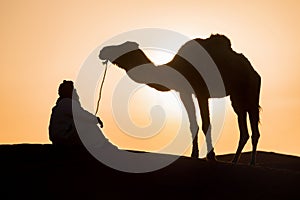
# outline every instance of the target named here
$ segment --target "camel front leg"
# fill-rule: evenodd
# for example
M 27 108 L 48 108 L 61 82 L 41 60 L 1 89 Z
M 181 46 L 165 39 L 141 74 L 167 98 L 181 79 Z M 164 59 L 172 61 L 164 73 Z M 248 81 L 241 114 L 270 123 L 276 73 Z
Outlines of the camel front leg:
M 195 110 L 195 106 L 192 98 L 192 94 L 184 94 L 180 93 L 180 97 L 187 112 L 189 120 L 191 133 L 192 133 L 192 141 L 193 139 L 192 152 L 191 157 L 197 158 L 199 157 L 198 140 L 198 133 L 199 127 L 197 122 Z
M 211 127 L 210 120 L 209 110 L 208 99 L 206 98 L 200 99 L 202 98 L 198 98 L 199 108 L 200 106 L 200 111 L 202 122 L 202 129 L 206 137 L 207 153 L 207 157 L 206 155 L 207 160 L 215 161 L 216 160 L 215 157 L 214 149 L 212 143 Z

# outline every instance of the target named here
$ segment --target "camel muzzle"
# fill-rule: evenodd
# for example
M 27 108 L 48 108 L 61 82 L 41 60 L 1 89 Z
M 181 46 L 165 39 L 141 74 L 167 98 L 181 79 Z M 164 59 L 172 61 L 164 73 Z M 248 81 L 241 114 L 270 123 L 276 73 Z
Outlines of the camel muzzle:
M 107 65 L 108 61 L 109 60 L 103 60 L 105 61 L 101 61 L 103 65 Z

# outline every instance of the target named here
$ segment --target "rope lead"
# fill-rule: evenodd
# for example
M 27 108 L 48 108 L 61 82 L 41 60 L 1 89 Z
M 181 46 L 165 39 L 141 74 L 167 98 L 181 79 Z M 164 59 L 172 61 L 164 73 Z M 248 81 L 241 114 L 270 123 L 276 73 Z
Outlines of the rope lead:
M 96 116 L 97 113 L 99 108 L 99 104 L 101 99 L 102 91 L 104 83 L 105 77 L 106 77 L 107 67 L 107 61 L 102 63 L 105 64 L 105 69 L 103 77 L 99 91 L 98 102 L 97 100 L 97 105 L 95 113 Z

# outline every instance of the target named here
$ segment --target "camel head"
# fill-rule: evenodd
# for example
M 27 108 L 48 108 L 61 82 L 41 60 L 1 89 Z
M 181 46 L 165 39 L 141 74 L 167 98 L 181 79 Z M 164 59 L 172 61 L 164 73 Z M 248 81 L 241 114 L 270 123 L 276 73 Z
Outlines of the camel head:
M 101 49 L 99 54 L 99 58 L 105 62 L 110 61 L 111 63 L 116 65 L 122 68 L 126 69 L 126 64 L 124 63 L 128 63 L 130 58 L 131 60 L 132 58 L 130 55 L 130 53 L 132 53 L 137 50 L 139 50 L 139 45 L 135 42 L 128 41 L 124 43 L 119 45 L 117 45 L 107 46 Z

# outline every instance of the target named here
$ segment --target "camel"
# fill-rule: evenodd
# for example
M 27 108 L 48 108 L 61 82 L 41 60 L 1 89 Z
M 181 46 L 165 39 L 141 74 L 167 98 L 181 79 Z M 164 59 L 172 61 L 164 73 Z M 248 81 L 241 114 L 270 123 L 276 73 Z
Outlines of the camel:
M 145 84 L 159 91 L 164 92 L 174 90 L 178 92 L 181 100 L 187 112 L 190 125 L 190 130 L 192 134 L 192 150 L 191 157 L 199 158 L 198 139 L 199 124 L 197 124 L 195 108 L 192 97 L 193 95 L 197 98 L 202 122 L 202 130 L 206 136 L 207 152 L 206 159 L 209 161 L 216 161 L 215 156 L 214 149 L 211 144 L 211 131 L 210 116 L 208 102 L 208 98 L 222 98 L 230 95 L 231 103 L 234 111 L 237 115 L 240 137 L 237 150 L 233 159 L 232 163 L 236 164 L 245 145 L 249 138 L 247 126 L 247 113 L 249 116 L 252 133 L 252 155 L 250 164 L 255 166 L 256 158 L 256 150 L 260 135 L 259 128 L 259 112 L 260 108 L 259 101 L 261 82 L 261 77 L 254 69 L 248 59 L 242 54 L 236 53 L 231 47 L 231 42 L 226 36 L 218 34 L 212 35 L 208 38 L 204 39 L 198 38 L 186 42 L 178 51 L 172 60 L 166 64 L 157 66 L 146 56 L 137 43 L 128 41 L 122 44 L 118 45 L 107 46 L 100 50 L 99 59 L 109 61 L 113 64 L 125 70 L 130 78 L 137 83 Z M 198 52 L 193 49 L 190 44 L 195 42 L 203 47 L 210 56 L 217 67 L 224 84 L 225 92 L 222 94 L 217 91 L 210 91 L 202 75 L 193 68 L 192 64 L 179 55 L 182 52 L 197 55 Z M 146 77 L 152 76 L 161 80 L 170 78 L 165 74 L 159 72 L 163 69 L 172 68 L 182 74 L 192 87 L 193 90 L 184 90 L 179 83 L 166 88 L 163 84 L 151 83 L 142 80 Z M 141 73 L 131 74 L 130 71 L 137 67 L 144 65 L 148 65 L 142 78 Z

